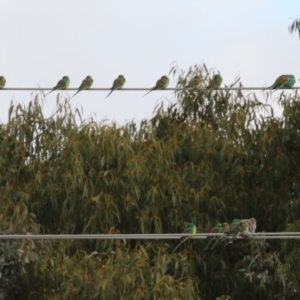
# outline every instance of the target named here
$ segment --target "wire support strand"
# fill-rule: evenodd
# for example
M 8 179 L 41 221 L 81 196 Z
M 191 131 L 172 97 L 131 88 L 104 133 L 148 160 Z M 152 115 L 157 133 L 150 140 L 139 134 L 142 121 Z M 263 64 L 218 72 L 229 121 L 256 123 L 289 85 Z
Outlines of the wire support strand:
M 184 90 L 189 91 L 211 91 L 216 90 L 225 91 L 234 90 L 238 91 L 245 90 L 263 90 L 274 91 L 276 90 L 272 90 L 265 87 L 226 87 L 222 88 L 213 89 L 199 88 L 168 88 L 161 90 L 153 90 L 153 92 L 158 91 L 180 91 Z M 10 87 L 12 88 L 8 87 L 0 90 L 0 92 L 5 91 L 35 91 L 33 90 L 41 91 L 50 91 L 54 89 L 52 88 L 40 88 L 34 87 L 30 88 L 22 87 L 14 87 L 16 88 Z M 121 88 L 123 89 L 118 89 L 114 90 L 114 92 L 121 91 L 148 91 L 152 88 Z M 80 92 L 93 91 L 109 91 L 112 89 L 110 88 L 91 88 L 87 90 L 83 90 Z M 64 90 L 55 90 L 55 92 L 70 91 L 76 91 L 79 89 L 77 88 L 68 88 Z M 300 87 L 292 87 L 294 88 L 286 89 L 277 89 L 281 91 L 286 90 L 299 90 L 300 88 Z
M 0 240 L 7 239 L 19 239 L 23 240 L 36 239 L 49 239 L 53 240 L 58 239 L 58 240 L 69 239 L 73 240 L 84 239 L 97 239 L 102 240 L 107 239 L 111 240 L 120 239 L 130 240 L 137 239 L 141 240 L 154 239 L 179 239 L 182 237 L 189 236 L 193 239 L 206 239 L 210 237 L 219 236 L 219 237 L 223 236 L 224 238 L 224 233 L 210 233 L 188 234 L 176 233 L 174 234 L 63 234 L 59 235 L 49 234 L 40 234 L 36 235 L 32 234 L 20 235 L 16 234 L 4 235 L 0 235 Z M 260 233 L 250 233 L 246 236 L 250 239 L 300 239 L 300 232 L 283 232 L 271 233 L 264 232 Z M 227 236 L 226 239 L 231 239 L 233 236 Z M 237 239 L 244 239 L 238 236 Z

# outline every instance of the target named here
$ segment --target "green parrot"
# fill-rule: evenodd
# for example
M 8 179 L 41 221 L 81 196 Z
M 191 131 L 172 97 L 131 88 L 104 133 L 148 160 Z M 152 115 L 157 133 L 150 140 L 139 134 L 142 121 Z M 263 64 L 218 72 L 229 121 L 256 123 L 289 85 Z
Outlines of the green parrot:
M 222 225 L 221 223 L 217 223 L 214 227 L 211 228 L 210 233 L 220 233 L 222 229 Z M 204 251 L 207 250 L 212 241 L 218 237 L 213 237 L 207 244 L 204 250 Z
M 223 222 L 219 232 L 224 233 L 225 235 L 226 238 L 228 232 L 229 232 L 231 227 L 230 226 L 227 222 L 224 222 L 224 224 Z M 221 238 L 217 240 L 213 246 L 212 245 L 211 250 L 220 242 L 224 239 L 223 235 Z
M 47 94 L 45 96 L 56 90 L 62 90 L 67 89 L 70 83 L 70 80 L 68 76 L 63 76 L 63 78 L 62 79 L 58 81 L 57 85 Z
M 219 88 L 221 86 L 223 79 L 220 74 L 217 74 L 213 76 L 213 78 L 209 80 L 209 84 L 207 88 L 207 89 L 214 88 Z
M 239 225 L 240 221 L 240 219 L 234 219 L 230 225 L 230 229 L 229 234 L 230 234 L 236 231 L 236 227 Z
M 292 88 L 294 85 L 296 81 L 295 76 L 293 75 L 288 75 L 289 79 L 287 83 L 284 84 L 283 88 Z
M 197 227 L 192 223 L 188 223 L 186 229 L 182 232 L 184 233 L 195 234 L 197 231 Z M 177 245 L 174 249 L 172 253 L 172 254 L 175 253 L 175 252 L 179 247 L 182 243 L 183 244 L 188 238 L 189 240 L 190 236 L 184 236 L 186 237 L 182 237 Z
M 121 89 L 125 83 L 126 81 L 125 77 L 123 75 L 119 75 L 118 78 L 115 79 L 113 83 L 113 85 L 110 92 L 106 97 L 107 98 L 113 91 L 117 89 Z
M 218 242 L 219 243 L 224 242 L 230 234 L 232 234 L 236 231 L 236 227 L 240 222 L 240 220 L 238 219 L 234 219 L 230 225 L 228 225 L 228 229 L 229 230 L 225 231 L 226 230 L 226 226 L 223 226 L 224 230 L 222 231 L 226 234 L 220 238 Z M 228 223 L 224 223 L 222 224 L 226 224 Z M 214 248 L 216 245 L 215 243 Z M 218 231 L 221 232 L 221 231 L 222 230 Z
M 198 88 L 200 86 L 201 82 L 201 77 L 197 75 L 195 77 L 190 80 L 187 86 L 187 88 Z
M 282 75 L 278 77 L 272 85 L 264 89 L 264 90 L 269 89 L 283 89 L 285 85 L 289 83 L 289 75 Z
M 78 91 L 72 96 L 72 98 L 78 93 L 83 90 L 89 89 L 92 85 L 93 83 L 93 81 L 92 77 L 88 75 L 82 82 L 79 88 L 78 87 Z
M 4 76 L 0 76 L 0 89 L 2 89 L 5 85 L 6 84 L 6 80 Z
M 145 96 L 149 93 L 154 90 L 159 90 L 166 89 L 168 87 L 169 83 L 169 78 L 166 76 L 162 76 L 158 81 L 157 79 L 156 85 L 148 92 L 143 96 Z
M 220 223 L 218 223 L 214 226 L 216 227 L 211 228 L 210 233 L 220 233 L 222 228 L 222 224 Z

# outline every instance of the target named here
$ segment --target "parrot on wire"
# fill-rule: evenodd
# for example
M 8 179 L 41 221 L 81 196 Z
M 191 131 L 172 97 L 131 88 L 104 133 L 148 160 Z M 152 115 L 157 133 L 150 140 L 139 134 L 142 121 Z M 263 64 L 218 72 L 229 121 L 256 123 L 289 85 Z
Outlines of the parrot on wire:
M 6 80 L 4 76 L 0 76 L 0 89 L 2 89 L 5 85 L 6 84 Z
M 106 96 L 106 98 L 109 97 L 109 96 L 113 91 L 117 89 L 121 89 L 125 83 L 126 81 L 125 77 L 123 75 L 119 75 L 118 78 L 115 79 L 111 88 L 111 89 L 110 93 Z
M 220 233 L 221 232 L 222 224 L 221 223 L 217 223 L 214 227 L 211 228 L 210 233 Z
M 226 246 L 227 245 L 230 244 L 240 235 L 246 237 L 250 231 L 250 220 L 248 219 L 243 219 L 239 221 L 239 222 L 236 226 L 234 231 L 232 230 L 230 230 L 230 234 L 233 234 L 233 236 L 231 240 L 227 242 Z M 256 224 L 256 220 L 255 223 Z M 255 226 L 256 229 L 256 225 Z M 253 231 L 253 228 L 252 229 Z
M 231 228 L 229 232 L 229 234 L 231 234 L 235 232 L 236 231 L 236 227 L 239 225 L 240 221 L 240 219 L 234 219 L 231 224 Z
M 221 233 L 222 228 L 222 224 L 221 223 L 217 223 L 214 227 L 211 228 L 210 233 Z M 207 244 L 204 250 L 204 251 L 207 250 L 212 241 L 218 237 L 214 236 Z
M 67 89 L 70 83 L 70 80 L 68 76 L 63 76 L 63 78 L 62 79 L 58 81 L 57 85 L 54 87 L 53 88 L 49 93 L 44 96 L 46 96 L 52 92 L 56 90 L 62 90 Z
M 197 231 L 197 227 L 192 223 L 188 223 L 186 229 L 182 232 L 184 233 L 195 234 Z M 182 237 L 177 245 L 174 249 L 172 253 L 172 254 L 176 252 L 175 251 L 179 248 L 179 246 L 182 244 L 189 238 L 191 237 L 189 236 L 184 236 L 186 237 Z
M 200 76 L 196 75 L 195 77 L 191 79 L 186 87 L 189 88 L 197 88 L 199 87 L 201 83 L 201 79 Z
M 289 78 L 288 82 L 284 84 L 283 88 L 292 88 L 294 86 L 295 82 L 296 82 L 295 77 L 294 75 L 289 75 L 288 74 Z
M 222 226 L 220 232 L 226 234 L 230 231 L 231 227 L 232 226 L 225 222 L 221 224 L 223 225 Z M 222 238 L 217 240 L 213 246 L 212 245 L 211 250 L 214 249 L 214 248 L 218 243 L 222 241 L 223 237 Z
M 215 74 L 217 75 L 214 75 L 212 79 L 209 80 L 209 86 L 208 84 L 207 89 L 214 88 L 219 88 L 221 86 L 223 79 L 220 74 Z
M 229 226 L 229 230 L 227 232 L 223 232 L 226 234 L 220 238 L 218 243 L 222 243 L 221 242 L 225 241 L 225 240 L 228 236 L 234 234 L 236 230 L 236 226 L 239 224 L 240 220 L 238 219 L 234 219 L 230 225 Z M 216 245 L 215 243 L 214 248 Z
M 283 89 L 286 84 L 290 84 L 289 83 L 290 78 L 289 75 L 282 75 L 278 77 L 272 85 L 264 89 L 264 90 L 269 89 Z
M 154 90 L 159 90 L 166 89 L 168 87 L 169 83 L 169 78 L 166 76 L 162 76 L 158 81 L 157 79 L 156 85 L 148 92 L 143 96 L 145 96 L 149 93 Z
M 93 83 L 93 81 L 92 77 L 88 75 L 82 82 L 79 88 L 78 87 L 78 91 L 72 96 L 72 98 L 78 93 L 83 90 L 89 89 L 92 85 Z

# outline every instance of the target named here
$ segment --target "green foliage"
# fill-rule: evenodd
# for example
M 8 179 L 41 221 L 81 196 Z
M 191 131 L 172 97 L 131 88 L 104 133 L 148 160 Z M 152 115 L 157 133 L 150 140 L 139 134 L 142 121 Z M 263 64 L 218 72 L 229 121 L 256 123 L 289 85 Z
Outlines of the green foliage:
M 187 221 L 196 224 L 199 232 L 206 232 L 218 222 L 230 222 L 235 218 L 257 218 L 259 231 L 299 231 L 300 188 L 299 181 L 300 142 L 299 121 L 300 109 L 298 92 L 283 91 L 277 99 L 283 110 L 282 118 L 274 118 L 271 105 L 261 103 L 255 93 L 245 94 L 240 89 L 230 91 L 214 90 L 201 91 L 184 89 L 175 93 L 176 102 L 166 107 L 158 106 L 152 119 L 137 124 L 133 122 L 120 126 L 116 124 L 98 124 L 90 120 L 82 120 L 79 110 L 73 111 L 67 100 L 57 102 L 57 111 L 49 118 L 43 117 L 40 96 L 36 95 L 28 107 L 11 104 L 8 123 L 0 125 L 0 225 L 1 232 L 30 234 L 43 233 L 63 234 L 98 233 L 164 233 L 181 232 Z M 21 242 L 2 241 L 0 245 L 0 271 L 5 285 L 4 298 L 15 299 L 251 299 L 299 298 L 300 280 L 298 273 L 300 262 L 298 255 L 299 243 L 295 240 L 238 240 L 228 247 L 217 246 L 213 251 L 204 251 L 207 241 L 190 239 L 171 255 L 177 241 L 151 240 L 44 241 L 28 240 Z M 175 67 L 170 70 L 175 77 L 179 72 L 178 87 L 184 88 L 189 80 L 198 74 L 204 87 L 213 73 L 204 66 L 194 66 L 187 72 L 181 72 Z M 238 88 L 242 86 L 238 79 L 231 86 Z

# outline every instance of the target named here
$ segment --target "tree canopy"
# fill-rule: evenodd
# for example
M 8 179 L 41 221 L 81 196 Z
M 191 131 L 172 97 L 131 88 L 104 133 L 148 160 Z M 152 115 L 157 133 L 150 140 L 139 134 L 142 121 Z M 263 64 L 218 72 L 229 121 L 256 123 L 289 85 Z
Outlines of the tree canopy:
M 299 231 L 300 185 L 300 105 L 298 91 L 276 91 L 268 102 L 278 103 L 283 110 L 282 117 L 274 117 L 272 105 L 260 100 L 257 94 L 240 90 L 183 90 L 175 92 L 176 102 L 156 107 L 153 117 L 138 124 L 133 121 L 121 126 L 114 123 L 97 123 L 91 120 L 82 120 L 79 110 L 73 110 L 67 98 L 57 101 L 57 112 L 47 119 L 42 113 L 42 95 L 36 94 L 28 106 L 11 103 L 8 123 L 0 125 L 0 194 L 1 198 L 0 223 L 2 233 L 44 234 L 119 233 L 170 233 L 181 232 L 187 222 L 194 222 L 199 232 L 208 232 L 217 222 L 230 222 L 235 218 L 257 218 L 257 231 Z M 172 255 L 177 240 L 20 240 L 0 242 L 0 299 L 224 299 L 300 299 L 300 265 L 298 240 L 238 240 L 229 246 L 219 245 L 212 251 L 204 251 L 207 241 L 189 239 Z M 213 73 L 204 66 L 195 65 L 185 73 L 173 67 L 172 72 L 178 80 L 178 87 L 184 87 L 191 78 L 198 74 L 204 87 Z M 242 87 L 238 78 L 231 86 Z

